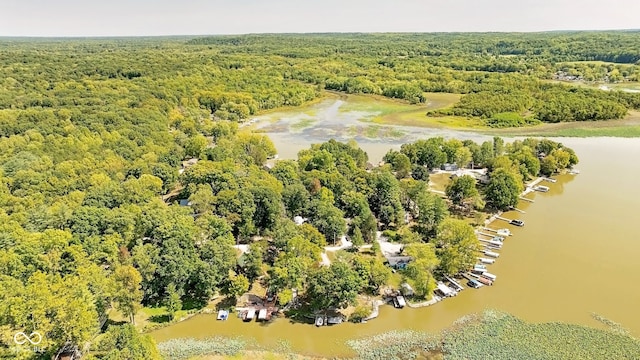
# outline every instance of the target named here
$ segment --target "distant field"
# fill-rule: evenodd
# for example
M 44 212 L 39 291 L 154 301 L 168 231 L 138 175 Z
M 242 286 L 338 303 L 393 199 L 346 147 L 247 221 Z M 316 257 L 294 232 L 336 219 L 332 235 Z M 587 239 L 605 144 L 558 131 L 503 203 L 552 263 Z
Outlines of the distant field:
M 492 134 L 504 136 L 547 136 L 570 137 L 594 137 L 599 136 L 622 137 L 640 137 L 640 111 L 632 111 L 625 119 L 604 121 L 588 122 L 573 122 L 567 123 L 545 124 L 524 128 L 494 129 L 486 132 Z

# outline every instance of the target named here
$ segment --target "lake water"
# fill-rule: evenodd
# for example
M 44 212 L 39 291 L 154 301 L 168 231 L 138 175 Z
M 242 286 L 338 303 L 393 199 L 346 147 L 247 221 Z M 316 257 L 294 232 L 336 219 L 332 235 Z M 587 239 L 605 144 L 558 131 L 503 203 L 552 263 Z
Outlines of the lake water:
M 640 287 L 638 283 L 640 247 L 640 192 L 638 187 L 640 176 L 640 139 L 596 138 L 583 139 L 564 138 L 555 140 L 575 149 L 580 159 L 580 175 L 558 175 L 558 183 L 545 183 L 551 191 L 529 195 L 536 203 L 521 202 L 519 206 L 526 214 L 510 212 L 502 216 L 526 220 L 525 228 L 516 228 L 499 221 L 491 227 L 509 227 L 515 235 L 508 238 L 495 264 L 489 266 L 489 271 L 499 277 L 494 286 L 477 289 L 465 289 L 458 296 L 426 308 L 397 310 L 390 306 L 381 306 L 380 317 L 365 324 L 348 324 L 319 328 L 306 324 L 293 323 L 287 319 L 278 319 L 270 324 L 244 323 L 234 317 L 226 322 L 216 321 L 214 315 L 201 315 L 153 333 L 157 341 L 180 337 L 241 336 L 253 339 L 263 346 L 274 346 L 284 341 L 295 351 L 311 355 L 334 356 L 353 355 L 345 345 L 346 340 L 398 329 L 412 329 L 436 332 L 450 325 L 459 317 L 489 308 L 506 311 L 530 322 L 565 322 L 597 327 L 603 326 L 592 318 L 591 314 L 596 313 L 621 324 L 640 337 Z M 330 138 L 337 125 L 330 125 L 329 133 L 322 133 L 322 120 L 301 136 L 284 131 L 269 133 L 282 158 L 294 158 L 297 151 Z M 437 131 L 432 135 L 423 129 L 416 133 L 405 127 L 406 139 L 361 139 L 361 145 L 370 155 L 372 162 L 376 163 L 389 148 L 396 148 L 408 138 L 435 136 L 456 136 L 482 141 L 484 137 L 473 134 Z M 277 127 L 283 125 L 276 123 L 268 126 Z

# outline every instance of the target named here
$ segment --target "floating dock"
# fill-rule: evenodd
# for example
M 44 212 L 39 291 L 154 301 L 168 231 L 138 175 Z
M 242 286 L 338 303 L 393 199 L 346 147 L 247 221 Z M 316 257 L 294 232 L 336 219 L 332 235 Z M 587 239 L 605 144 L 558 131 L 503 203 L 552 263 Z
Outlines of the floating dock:
M 512 234 L 509 229 L 503 228 L 505 229 L 499 229 L 497 230 L 486 227 L 482 228 L 487 231 L 493 232 L 500 236 L 506 237 L 507 236 L 512 236 Z
M 449 281 L 454 290 L 458 291 L 458 292 L 463 290 L 464 289 L 461 284 L 460 284 L 454 279 L 447 276 L 445 276 L 445 279 Z

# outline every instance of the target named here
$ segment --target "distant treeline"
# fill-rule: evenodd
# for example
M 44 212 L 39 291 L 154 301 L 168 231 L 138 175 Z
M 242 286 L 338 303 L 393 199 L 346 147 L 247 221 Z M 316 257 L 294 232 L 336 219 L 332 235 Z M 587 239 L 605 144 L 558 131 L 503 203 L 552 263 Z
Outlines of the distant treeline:
M 559 74 L 589 81 L 637 81 L 640 77 L 640 66 L 634 64 L 640 55 L 637 45 L 640 32 L 569 32 L 565 33 L 507 34 L 322 34 L 296 35 L 254 35 L 203 37 L 187 40 L 181 38 L 95 39 L 19 41 L 7 39 L 0 42 L 0 109 L 18 110 L 0 114 L 0 132 L 5 135 L 24 131 L 11 126 L 27 128 L 34 122 L 44 121 L 59 125 L 59 118 L 69 119 L 73 123 L 113 124 L 124 119 L 112 105 L 115 100 L 124 101 L 129 108 L 148 111 L 151 103 L 165 113 L 174 106 L 206 110 L 213 119 L 240 121 L 264 110 L 285 106 L 297 106 L 321 96 L 322 89 L 358 94 L 375 94 L 416 103 L 426 103 L 428 92 L 467 94 L 455 107 L 431 115 L 454 115 L 486 118 L 488 123 L 500 126 L 541 121 L 550 122 L 612 119 L 623 117 L 628 110 L 640 107 L 640 94 L 601 91 L 596 89 L 580 89 L 548 82 Z M 504 113 L 516 113 L 520 117 L 514 122 L 501 122 Z M 65 108 L 71 114 L 57 115 L 45 110 Z M 588 62 L 584 60 L 618 60 L 626 64 Z M 192 120 L 180 120 L 182 126 L 193 128 Z M 9 126 L 6 121 L 17 117 L 22 120 Z M 40 114 L 24 111 L 33 108 Z

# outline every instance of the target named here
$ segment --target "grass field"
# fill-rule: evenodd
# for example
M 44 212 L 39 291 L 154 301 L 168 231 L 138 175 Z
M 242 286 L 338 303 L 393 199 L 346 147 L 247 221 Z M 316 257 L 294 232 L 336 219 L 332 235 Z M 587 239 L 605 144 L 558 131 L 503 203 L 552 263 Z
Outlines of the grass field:
M 618 120 L 601 121 L 591 122 L 579 122 L 548 124 L 543 124 L 525 128 L 492 129 L 484 132 L 488 134 L 503 136 L 538 136 L 561 137 L 595 137 L 599 136 L 620 137 L 640 137 L 640 111 L 632 111 L 626 118 Z

